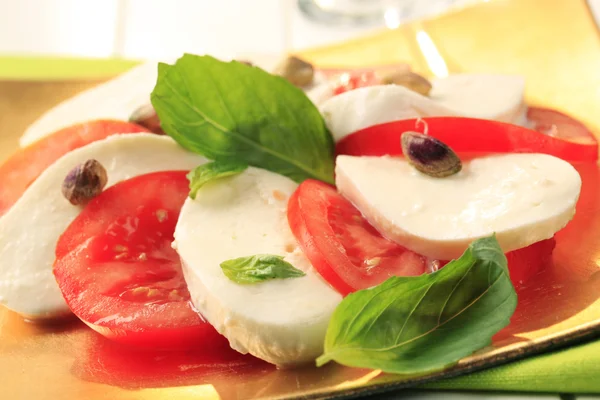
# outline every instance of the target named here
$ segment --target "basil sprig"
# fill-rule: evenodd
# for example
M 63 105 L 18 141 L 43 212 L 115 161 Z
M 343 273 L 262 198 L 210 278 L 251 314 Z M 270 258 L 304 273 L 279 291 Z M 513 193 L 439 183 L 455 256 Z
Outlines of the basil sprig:
M 289 262 L 285 261 L 283 256 L 272 255 L 268 254 L 261 254 L 252 256 L 238 258 L 222 262 L 220 265 L 225 275 L 231 280 L 237 283 L 244 284 L 252 284 L 274 279 L 296 278 L 305 276 L 305 273 L 291 265 Z
M 173 65 L 159 64 L 157 83 L 151 95 L 151 99 L 164 131 L 186 149 L 199 153 L 212 160 L 241 162 L 287 176 L 298 182 L 311 178 L 333 183 L 334 158 L 333 153 L 333 140 L 319 111 L 301 89 L 297 88 L 283 78 L 269 74 L 261 69 L 236 62 L 223 62 L 209 56 L 198 56 L 186 54 Z
M 215 161 L 210 163 L 202 164 L 186 175 L 190 183 L 190 191 L 189 196 L 194 200 L 199 189 L 207 183 L 211 181 L 239 174 L 246 170 L 249 166 L 245 163 L 233 161 L 228 162 L 226 161 Z
M 373 288 L 359 291 L 347 296 L 336 309 L 329 324 L 326 336 L 324 354 L 317 359 L 317 365 L 321 366 L 332 360 L 347 366 L 378 369 L 391 373 L 409 374 L 422 373 L 442 369 L 490 344 L 492 336 L 508 324 L 517 304 L 517 296 L 508 275 L 506 259 L 494 236 L 475 241 L 459 259 L 453 261 L 434 273 L 413 277 L 393 277 Z

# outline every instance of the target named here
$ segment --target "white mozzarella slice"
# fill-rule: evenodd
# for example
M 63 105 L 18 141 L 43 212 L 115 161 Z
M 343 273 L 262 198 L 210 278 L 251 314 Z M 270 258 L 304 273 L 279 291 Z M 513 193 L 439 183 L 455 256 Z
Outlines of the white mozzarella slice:
M 80 212 L 81 208 L 70 204 L 61 194 L 61 185 L 68 172 L 77 165 L 90 159 L 96 159 L 106 168 L 108 175 L 108 185 L 142 174 L 164 170 L 189 170 L 204 162 L 204 158 L 183 149 L 169 137 L 143 133 L 139 134 L 116 135 L 70 152 L 58 160 L 43 172 L 0 220 L 0 303 L 18 313 L 30 318 L 43 318 L 69 313 L 68 308 L 54 279 L 51 268 L 55 258 L 55 246 L 59 237 Z
M 325 333 L 331 315 L 341 298 L 316 272 L 300 249 L 289 227 L 286 216 L 287 200 L 298 185 L 286 177 L 261 169 L 249 168 L 244 173 L 209 184 L 202 188 L 195 200 L 187 199 L 182 209 L 175 232 L 174 246 L 182 259 L 184 274 L 194 306 L 215 328 L 229 340 L 231 347 L 242 353 L 248 353 L 274 364 L 288 366 L 312 361 L 322 353 Z M 271 254 L 285 256 L 285 260 L 306 273 L 302 278 L 278 279 L 250 285 L 239 284 L 228 279 L 221 270 L 220 263 L 227 260 L 257 254 Z
M 348 135 L 357 131 L 371 126 L 398 120 L 432 116 L 456 116 L 460 114 L 430 99 L 402 86 L 392 85 L 378 85 L 352 90 L 333 97 L 321 104 L 320 109 L 327 125 L 335 140 L 339 141 Z
M 314 82 L 310 86 L 303 88 L 303 89 L 309 98 L 317 107 L 334 96 L 335 87 L 335 83 L 327 79 L 324 74 L 317 71 L 315 75 Z
M 573 217 L 581 186 L 580 176 L 570 164 L 558 158 L 543 154 L 506 154 L 475 159 L 464 163 L 462 171 L 447 178 L 434 178 L 420 173 L 403 159 L 387 157 L 361 157 L 341 156 L 337 157 L 336 182 L 339 191 L 354 204 L 383 235 L 416 252 L 435 259 L 447 260 L 459 257 L 473 240 L 495 233 L 503 250 L 507 252 L 521 248 L 551 237 Z
M 477 118 L 496 120 L 502 122 L 524 124 L 524 116 L 527 108 L 524 102 L 525 79 L 521 76 L 513 75 L 487 74 L 458 74 L 432 80 L 432 89 L 429 96 L 439 104 L 453 110 L 460 115 Z
M 233 57 L 228 57 L 223 59 L 229 61 L 233 60 L 244 61 L 249 61 L 254 65 L 268 72 L 272 72 L 282 60 L 283 56 L 277 53 L 268 53 L 246 52 L 239 52 Z
M 84 91 L 64 101 L 45 113 L 28 127 L 20 139 L 20 146 L 25 147 L 42 138 L 58 130 L 74 124 L 96 119 L 107 119 L 128 120 L 132 113 L 140 107 L 150 103 L 150 95 L 156 83 L 157 77 L 157 62 L 147 62 L 134 68 L 105 83 Z M 309 98 L 317 105 L 333 96 L 333 87 L 322 74 L 317 72 L 314 83 L 307 87 L 303 88 Z M 262 55 L 249 58 L 266 71 L 272 71 L 280 57 Z
M 96 119 L 109 119 L 128 120 L 133 111 L 139 107 L 150 103 L 150 95 L 156 83 L 157 75 L 157 62 L 149 62 L 135 67 L 123 74 L 105 83 L 84 91 L 64 101 L 48 111 L 27 128 L 20 140 L 20 146 L 24 147 L 60 129 L 74 124 Z
M 433 88 L 429 96 L 423 96 L 402 86 L 392 85 L 379 85 L 353 90 L 328 99 L 318 104 L 325 120 L 336 141 L 343 139 L 347 135 L 370 126 L 399 120 L 423 117 L 446 116 L 460 116 L 495 120 L 527 126 L 527 107 L 524 102 L 525 78 L 509 75 L 477 74 L 459 74 L 443 78 L 433 79 L 432 84 Z

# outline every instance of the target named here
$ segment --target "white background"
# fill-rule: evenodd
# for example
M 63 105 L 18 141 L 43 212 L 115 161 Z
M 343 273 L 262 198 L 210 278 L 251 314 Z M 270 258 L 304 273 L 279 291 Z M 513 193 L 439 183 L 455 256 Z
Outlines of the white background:
M 205 53 L 226 57 L 242 52 L 257 53 L 275 53 L 322 45 L 351 38 L 373 30 L 386 29 L 385 25 L 365 27 L 333 27 L 308 21 L 299 10 L 295 0 L 0 0 L 0 54 L 32 54 L 101 57 L 120 57 L 140 59 L 161 59 L 179 56 L 182 52 Z M 401 22 L 427 13 L 432 14 L 446 9 L 448 5 L 470 3 L 478 0 L 370 0 L 370 5 L 380 1 L 393 11 L 387 21 L 389 27 L 395 27 Z M 319 0 L 324 3 L 331 3 L 337 0 Z
M 366 27 L 333 27 L 308 21 L 299 11 L 295 0 L 0 0 L 0 55 L 54 55 L 96 57 L 120 57 L 140 59 L 173 58 L 184 52 L 209 53 L 227 58 L 239 53 L 276 53 L 323 45 L 352 38 L 374 30 L 385 29 L 385 25 Z M 444 9 L 450 4 L 469 4 L 478 0 L 370 0 L 384 2 L 397 11 L 399 16 L 387 22 L 391 28 L 405 20 Z M 600 0 L 589 0 L 591 8 L 600 22 Z M 320 0 L 331 3 L 337 0 Z

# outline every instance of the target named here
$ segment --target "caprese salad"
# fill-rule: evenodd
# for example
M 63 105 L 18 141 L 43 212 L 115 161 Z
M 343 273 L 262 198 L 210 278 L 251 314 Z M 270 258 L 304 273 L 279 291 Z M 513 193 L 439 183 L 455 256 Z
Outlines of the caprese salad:
M 173 64 L 144 65 L 106 84 L 68 100 L 40 118 L 22 137 L 23 148 L 0 166 L 0 303 L 30 320 L 56 318 L 72 313 L 108 339 L 157 349 L 230 346 L 281 367 L 332 362 L 399 373 L 421 373 L 445 367 L 489 344 L 493 335 L 508 324 L 517 302 L 516 288 L 540 272 L 552 257 L 556 235 L 574 217 L 582 182 L 574 162 L 597 162 L 597 140 L 581 123 L 555 111 L 527 107 L 523 99 L 524 79 L 512 76 L 467 74 L 429 81 L 406 68 L 382 78 L 368 70 L 348 73 L 318 71 L 303 59 L 288 58 L 270 73 L 249 63 L 220 61 L 208 56 L 185 55 Z

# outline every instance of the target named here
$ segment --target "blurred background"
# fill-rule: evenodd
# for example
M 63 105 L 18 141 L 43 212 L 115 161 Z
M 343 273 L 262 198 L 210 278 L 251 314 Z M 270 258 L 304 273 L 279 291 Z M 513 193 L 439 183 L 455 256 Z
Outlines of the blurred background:
M 346 40 L 375 31 L 397 27 L 404 22 L 438 14 L 474 4 L 477 0 L 221 0 L 101 0 L 0 0 L 0 54 L 11 55 L 78 56 L 100 58 L 113 57 L 135 59 L 167 59 L 177 57 L 183 52 L 208 53 L 223 57 L 230 57 L 239 53 L 278 53 L 325 45 Z

